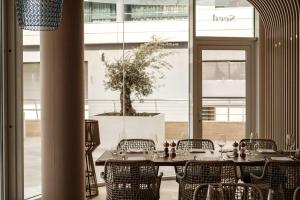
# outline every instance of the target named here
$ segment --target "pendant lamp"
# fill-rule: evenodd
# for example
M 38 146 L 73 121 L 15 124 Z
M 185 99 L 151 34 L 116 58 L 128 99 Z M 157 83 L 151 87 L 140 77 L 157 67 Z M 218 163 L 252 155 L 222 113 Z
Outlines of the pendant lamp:
M 16 8 L 19 25 L 22 29 L 36 31 L 52 31 L 57 30 L 59 26 L 61 21 L 62 15 L 63 0 L 16 0 Z

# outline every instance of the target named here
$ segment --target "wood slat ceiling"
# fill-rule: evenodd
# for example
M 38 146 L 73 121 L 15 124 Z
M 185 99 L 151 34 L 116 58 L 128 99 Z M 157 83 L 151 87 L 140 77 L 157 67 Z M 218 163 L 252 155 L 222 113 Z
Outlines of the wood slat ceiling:
M 265 29 L 264 42 L 264 66 L 261 68 L 263 76 L 261 83 L 264 93 L 262 102 L 260 102 L 260 108 L 264 109 L 262 118 L 263 122 L 263 131 L 262 135 L 267 138 L 271 138 L 275 140 L 280 148 L 285 148 L 285 134 L 289 133 L 297 135 L 297 142 L 299 146 L 299 121 L 300 117 L 299 98 L 300 91 L 299 80 L 300 76 L 299 71 L 299 62 L 300 58 L 299 49 L 299 22 L 300 24 L 299 15 L 299 0 L 248 0 L 258 11 Z

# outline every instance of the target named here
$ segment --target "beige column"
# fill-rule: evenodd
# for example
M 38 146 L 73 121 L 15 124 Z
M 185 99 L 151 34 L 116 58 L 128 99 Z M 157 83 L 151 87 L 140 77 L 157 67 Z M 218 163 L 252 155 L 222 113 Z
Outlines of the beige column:
M 83 0 L 64 0 L 62 22 L 58 30 L 53 32 L 41 32 L 41 74 L 42 90 L 41 105 L 42 127 L 42 190 L 43 200 L 81 200 L 85 198 L 84 185 L 84 94 L 83 57 L 84 53 Z

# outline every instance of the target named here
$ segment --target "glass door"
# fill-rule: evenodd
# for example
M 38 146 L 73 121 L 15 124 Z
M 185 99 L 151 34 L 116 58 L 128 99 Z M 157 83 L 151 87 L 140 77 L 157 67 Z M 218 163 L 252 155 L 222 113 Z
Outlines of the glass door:
M 239 140 L 245 137 L 246 125 L 246 50 L 208 49 L 201 49 L 202 81 L 202 130 L 203 138 L 216 139 L 218 134 L 224 134 L 228 140 Z
M 197 64 L 193 68 L 194 72 L 193 77 L 195 80 L 193 86 L 197 94 L 194 97 L 195 111 L 197 108 L 197 114 L 193 114 L 196 119 L 196 133 L 194 130 L 194 137 L 211 139 L 215 140 L 219 134 L 225 134 L 228 144 L 232 143 L 228 141 L 238 141 L 243 138 L 247 138 L 251 132 L 256 131 L 257 125 L 257 100 L 259 97 L 257 94 L 257 69 L 255 58 L 255 38 L 212 38 L 200 37 L 196 39 L 196 49 L 194 59 Z

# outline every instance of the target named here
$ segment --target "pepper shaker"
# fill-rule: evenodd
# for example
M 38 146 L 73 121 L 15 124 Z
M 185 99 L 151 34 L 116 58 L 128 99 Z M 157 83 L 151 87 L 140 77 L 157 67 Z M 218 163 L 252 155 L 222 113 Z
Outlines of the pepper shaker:
M 166 141 L 164 144 L 164 157 L 167 158 L 169 157 L 169 143 Z
M 233 144 L 233 153 L 234 157 L 238 157 L 238 143 L 235 141 Z
M 246 145 L 243 141 L 240 145 L 240 157 L 245 158 L 246 156 Z
M 176 157 L 176 153 L 175 146 L 176 148 L 176 144 L 174 141 L 170 144 L 171 148 L 170 155 L 171 158 L 175 158 Z

